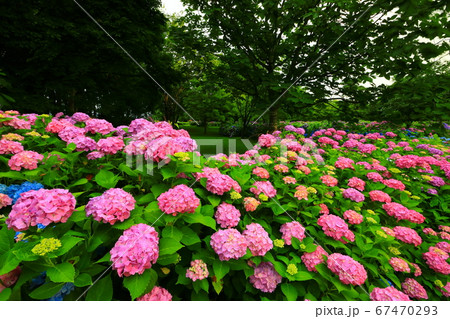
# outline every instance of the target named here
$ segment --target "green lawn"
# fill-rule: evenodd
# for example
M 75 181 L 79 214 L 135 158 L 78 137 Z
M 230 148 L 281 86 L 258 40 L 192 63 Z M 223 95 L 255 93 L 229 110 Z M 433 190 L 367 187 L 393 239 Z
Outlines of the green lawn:
M 202 127 L 192 126 L 181 126 L 178 128 L 187 130 L 192 138 L 196 141 L 199 146 L 199 151 L 204 155 L 211 155 L 219 153 L 223 153 L 228 154 L 237 152 L 242 154 L 250 148 L 256 143 L 256 140 L 243 139 L 236 137 L 231 138 L 222 136 L 219 133 L 219 127 L 208 127 L 206 134 L 204 134 L 204 130 Z M 246 144 L 249 145 L 251 142 L 251 146 L 247 147 Z

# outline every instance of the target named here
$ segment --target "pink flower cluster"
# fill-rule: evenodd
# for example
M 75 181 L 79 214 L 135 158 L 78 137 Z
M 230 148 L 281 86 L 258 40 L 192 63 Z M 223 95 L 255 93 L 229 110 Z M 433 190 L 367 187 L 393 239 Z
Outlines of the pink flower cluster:
M 393 257 L 389 260 L 389 264 L 394 268 L 394 271 L 404 272 L 408 273 L 411 271 L 409 266 L 407 262 L 401 258 Z
M 386 179 L 388 180 L 383 180 L 382 183 L 387 186 L 391 188 L 401 190 L 401 191 L 405 190 L 405 186 L 402 182 L 395 179 Z
M 344 219 L 345 219 L 351 224 L 358 225 L 356 224 L 361 224 L 363 220 L 363 216 L 355 211 L 353 210 L 348 210 L 344 212 Z
M 114 129 L 113 125 L 109 122 L 105 120 L 101 119 L 90 119 L 85 122 L 86 123 L 85 130 L 93 134 L 99 133 L 103 135 L 106 135 L 114 131 Z
M 301 241 L 306 237 L 305 234 L 305 229 L 300 223 L 296 221 L 292 221 L 284 224 L 281 226 L 280 231 L 282 234 L 282 238 L 288 246 L 292 244 L 292 238 L 294 237 Z
M 244 203 L 244 207 L 247 212 L 252 212 L 256 210 L 257 208 L 261 203 L 261 202 L 252 197 L 245 197 L 243 203 Z
M 417 246 L 422 243 L 422 239 L 415 230 L 412 229 L 408 227 L 398 226 L 397 226 L 393 228 L 393 229 L 396 239 L 397 239 L 409 244 L 414 244 L 412 245 Z
M 374 190 L 369 192 L 370 199 L 373 201 L 376 201 L 386 203 L 390 203 L 391 201 L 391 197 L 386 193 L 382 191 L 378 190 Z
M 382 182 L 383 180 L 383 178 L 379 173 L 375 172 L 370 172 L 366 174 L 367 178 L 375 182 Z
M 62 189 L 53 189 L 49 190 L 43 189 L 38 190 L 33 190 L 23 193 L 14 205 L 6 221 L 8 228 L 12 228 L 17 231 L 22 231 L 26 230 L 31 226 L 35 226 L 39 224 L 46 226 L 53 222 L 57 223 L 60 222 L 65 223 L 75 209 L 76 201 L 73 195 L 68 190 Z
M 98 150 L 99 151 L 105 154 L 116 154 L 116 153 L 124 148 L 124 143 L 122 139 L 118 137 L 108 137 L 104 139 L 101 139 L 97 142 Z
M 0 194 L 0 209 L 4 207 L 8 206 L 12 204 L 12 200 L 8 195 L 1 193 Z
M 352 159 L 344 157 L 339 157 L 335 164 L 334 164 L 336 168 L 343 169 L 347 168 L 351 169 L 355 169 L 354 168 L 353 166 L 354 162 Z
M 257 181 L 252 185 L 257 187 L 256 188 L 254 187 L 250 188 L 250 190 L 253 194 L 258 195 L 262 193 L 267 196 L 267 197 L 272 198 L 276 196 L 277 192 L 273 186 L 270 181 Z
M 245 230 L 242 233 L 245 238 L 247 242 L 248 247 L 250 250 L 253 256 L 264 256 L 267 252 L 273 248 L 273 243 L 269 236 L 269 235 L 261 225 L 256 223 L 252 223 L 247 225 Z
M 96 149 L 97 147 L 97 142 L 93 139 L 89 137 L 87 137 L 83 135 L 79 135 L 67 141 L 67 144 L 74 143 L 76 146 L 76 151 L 92 151 Z
M 219 195 L 223 195 L 224 193 L 229 191 L 233 189 L 238 192 L 241 192 L 241 188 L 238 183 L 229 176 L 224 174 L 212 174 L 207 177 L 206 189 L 212 193 Z
M 167 214 L 171 214 L 175 216 L 179 213 L 193 213 L 200 204 L 200 201 L 198 197 L 197 198 L 193 189 L 183 184 L 174 187 L 163 193 L 157 198 L 158 202 L 158 206 L 160 210 Z
M 147 269 L 151 268 L 153 264 L 155 264 L 159 255 L 159 238 L 158 234 L 153 227 L 142 223 L 140 224 L 136 224 L 124 231 L 110 252 L 113 269 L 117 270 L 119 277 L 125 276 L 127 277 L 136 274 L 142 274 Z
M 255 167 L 252 172 L 255 175 L 263 179 L 268 179 L 270 176 L 269 172 L 265 169 L 261 167 Z
M 387 203 L 382 206 L 389 216 L 391 216 L 395 217 L 398 221 L 401 220 L 407 220 L 414 223 L 418 223 L 419 224 L 424 222 L 425 221 L 425 217 L 417 211 L 411 210 L 398 203 L 393 202 L 391 203 Z
M 218 231 L 211 236 L 210 244 L 213 249 L 218 255 L 220 260 L 225 261 L 232 259 L 238 259 L 245 255 L 248 246 L 246 238 L 237 230 L 232 228 L 227 229 Z
M 307 253 L 306 251 L 301 257 L 302 261 L 305 265 L 308 270 L 313 272 L 317 272 L 315 266 L 324 262 L 325 260 L 324 256 L 328 256 L 328 253 L 319 245 L 314 252 Z
M 8 164 L 11 170 L 14 170 L 19 171 L 23 168 L 30 170 L 36 169 L 37 167 L 38 162 L 43 160 L 44 156 L 36 152 L 32 151 L 23 151 L 13 155 L 10 160 L 9 158 Z
M 223 202 L 217 208 L 215 215 L 216 222 L 223 228 L 228 228 L 235 227 L 238 225 L 240 218 L 241 215 L 238 209 L 234 206 L 230 204 Z
M 330 187 L 333 187 L 337 185 L 338 184 L 338 180 L 332 176 L 330 175 L 324 175 L 320 177 L 320 180 L 326 185 Z
M 428 296 L 426 291 L 424 287 L 418 282 L 414 279 L 410 278 L 406 278 L 404 282 L 402 284 L 402 288 L 403 292 L 409 296 L 410 298 L 421 299 L 428 299 Z
M 152 289 L 152 291 L 146 294 L 141 297 L 136 299 L 138 301 L 172 301 L 172 296 L 166 289 L 156 286 Z
M 436 272 L 441 273 L 445 275 L 449 275 L 450 273 L 450 264 L 447 263 L 446 259 L 448 258 L 448 254 L 445 252 L 441 250 L 440 253 L 437 249 L 432 249 L 437 247 L 430 247 L 429 251 L 423 254 L 423 258 L 426 262 L 428 266 Z
M 21 143 L 19 142 L 11 141 L 2 139 L 1 141 L 0 139 L 0 154 L 16 154 L 24 151 L 24 149 Z
M 370 299 L 373 301 L 409 301 L 410 299 L 407 295 L 393 287 L 388 287 L 386 288 L 374 288 L 370 294 Z
M 107 223 L 114 225 L 118 221 L 122 222 L 130 216 L 130 213 L 135 207 L 136 202 L 132 195 L 121 189 L 117 188 L 113 188 L 108 190 L 101 195 L 90 199 L 85 209 L 88 216 L 92 215 L 96 221 Z
M 293 177 L 289 176 L 285 176 L 284 178 L 283 176 L 283 182 L 286 184 L 294 184 L 296 183 L 296 179 Z
M 364 191 L 365 187 L 365 183 L 362 179 L 355 177 L 351 177 L 353 178 L 350 178 L 347 185 L 352 188 L 354 188 L 360 191 Z
M 340 281 L 344 283 L 344 284 L 361 285 L 364 283 L 367 278 L 367 273 L 363 266 L 358 262 L 349 256 L 344 255 L 337 253 L 335 253 L 328 256 L 327 265 L 330 270 L 334 273 L 339 276 Z
M 287 173 L 289 171 L 289 167 L 283 164 L 277 164 L 274 166 L 274 170 L 282 173 Z
M 307 187 L 303 186 L 304 185 L 300 185 L 295 188 L 296 190 L 295 194 L 294 192 L 294 197 L 300 200 L 305 199 L 303 200 L 308 200 L 308 194 Z
M 205 262 L 199 259 L 191 261 L 190 266 L 191 266 L 187 271 L 185 276 L 195 282 L 197 280 L 202 280 L 208 277 L 209 276 L 209 272 L 207 268 L 207 266 Z
M 322 227 L 323 230 L 326 235 L 347 244 L 347 240 L 352 242 L 355 240 L 355 236 L 353 232 L 349 230 L 348 226 L 343 219 L 335 215 L 331 214 L 324 214 L 319 217 L 317 224 Z
M 343 191 L 343 197 L 351 200 L 357 202 L 363 202 L 365 198 L 363 194 L 357 190 L 353 188 L 348 188 Z
M 252 285 L 257 289 L 261 290 L 262 292 L 271 293 L 275 290 L 278 284 L 282 282 L 282 277 L 277 273 L 272 263 L 268 262 L 262 262 L 254 269 L 254 274 L 250 276 L 249 280 Z

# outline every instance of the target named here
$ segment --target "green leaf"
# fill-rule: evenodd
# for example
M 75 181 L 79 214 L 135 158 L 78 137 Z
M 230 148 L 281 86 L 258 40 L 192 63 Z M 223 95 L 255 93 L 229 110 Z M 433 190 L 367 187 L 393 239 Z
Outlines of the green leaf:
M 173 167 L 169 166 L 164 166 L 160 171 L 163 176 L 163 180 L 166 180 L 173 177 L 177 176 L 177 172 L 175 171 Z
M 209 201 L 212 205 L 214 207 L 218 206 L 220 204 L 221 200 L 221 198 L 219 196 L 211 195 L 207 197 Z
M 15 233 L 14 230 L 8 230 L 6 226 L 0 230 L 0 255 L 2 255 L 7 252 L 13 247 L 14 243 L 14 237 Z
M 0 292 L 0 301 L 7 301 L 11 295 L 12 289 L 10 288 L 4 288 L 6 289 L 2 289 L 4 290 Z
M 202 241 L 200 239 L 199 237 L 192 229 L 187 226 L 185 226 L 181 229 L 183 236 L 181 240 L 182 243 L 187 246 L 193 245 Z
M 60 256 L 65 254 L 71 249 L 74 247 L 80 242 L 84 240 L 85 239 L 77 237 L 69 236 L 63 236 L 61 239 L 61 248 L 58 249 L 55 254 L 56 256 Z
M 99 173 L 98 172 L 94 178 L 94 179 L 97 183 L 99 185 L 107 189 L 114 188 L 119 180 L 120 179 L 116 176 L 115 176 L 113 172 L 106 170 L 102 169 Z
M 109 301 L 112 299 L 113 293 L 113 288 L 112 281 L 110 275 L 107 275 L 107 276 L 101 279 L 90 287 L 91 287 L 88 291 L 86 298 L 86 301 Z
M 89 180 L 85 178 L 82 178 L 80 179 L 74 183 L 68 186 L 70 187 L 67 188 L 71 189 L 70 188 L 77 186 L 83 185 L 88 183 L 89 181 Z
M 151 191 L 155 197 L 156 198 L 164 192 L 165 192 L 170 188 L 165 184 L 157 184 L 151 187 Z
M 214 289 L 217 294 L 220 294 L 221 290 L 222 292 L 223 286 L 223 282 L 221 281 L 214 281 L 213 280 L 212 285 Z
M 92 285 L 92 278 L 89 274 L 85 273 L 82 273 L 76 277 L 74 281 L 74 285 L 77 287 L 83 287 L 87 286 Z
M 50 298 L 60 291 L 60 290 L 64 285 L 64 283 L 45 283 L 39 287 L 31 292 L 29 295 L 31 298 L 41 300 Z
M 54 266 L 53 268 L 49 268 L 47 271 L 47 275 L 51 281 L 59 283 L 74 282 L 75 273 L 75 269 L 73 265 L 67 262 L 65 263 L 59 264 Z
M 281 289 L 283 293 L 286 297 L 288 301 L 296 301 L 298 296 L 297 289 L 292 285 L 288 283 L 285 283 L 281 285 Z
M 212 217 L 206 216 L 203 215 L 198 213 L 193 213 L 195 214 L 184 214 L 183 217 L 186 222 L 190 224 L 192 224 L 197 223 L 202 224 L 216 230 L 216 222 Z
M 216 276 L 216 280 L 220 280 L 229 272 L 230 268 L 230 267 L 227 263 L 217 260 L 215 260 L 213 264 L 213 268 L 215 276 Z
M 179 261 L 180 255 L 176 253 L 169 255 L 159 256 L 157 262 L 159 265 L 166 266 L 171 264 L 175 264 Z
M 156 282 L 157 278 L 157 274 L 155 270 L 151 269 L 147 269 L 143 274 L 139 275 L 138 274 L 124 278 L 123 282 L 124 286 L 128 289 L 133 300 L 143 295 L 149 285 L 153 287 Z
M 293 275 L 296 281 L 306 281 L 312 279 L 313 277 L 311 273 L 307 271 L 299 271 L 297 274 Z
M 11 250 L 1 256 L 0 257 L 0 275 L 2 275 L 11 271 L 17 267 L 20 263 L 20 261 L 14 254 L 12 250 Z
M 167 255 L 175 253 L 184 246 L 178 241 L 172 238 L 161 238 L 159 245 L 159 254 L 160 256 L 165 255 Z
M 184 234 L 183 233 L 181 230 L 173 226 L 168 226 L 164 228 L 162 232 L 162 237 L 165 238 L 171 238 L 177 241 L 180 241 L 182 238 Z
M 207 279 L 202 279 L 204 280 L 195 280 L 197 281 L 193 282 L 193 286 L 195 291 L 198 292 L 201 290 L 203 290 L 207 292 L 209 292 L 209 283 Z

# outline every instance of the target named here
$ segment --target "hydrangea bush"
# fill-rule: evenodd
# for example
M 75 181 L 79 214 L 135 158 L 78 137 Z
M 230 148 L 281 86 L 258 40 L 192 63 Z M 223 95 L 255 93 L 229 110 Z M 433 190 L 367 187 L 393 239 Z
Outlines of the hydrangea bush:
M 136 119 L 127 126 L 114 127 L 111 123 L 80 113 L 53 116 L 0 111 L 0 300 L 306 300 L 446 300 L 450 295 L 450 233 L 449 200 L 450 156 L 448 144 L 436 136 L 414 136 L 403 130 L 386 131 L 381 129 L 364 134 L 331 128 L 316 130 L 306 137 L 305 129 L 291 125 L 271 134 L 260 135 L 258 144 L 244 154 L 218 155 L 206 158 L 196 151 L 197 146 L 186 131 L 175 129 L 167 122 L 152 123 L 144 119 Z

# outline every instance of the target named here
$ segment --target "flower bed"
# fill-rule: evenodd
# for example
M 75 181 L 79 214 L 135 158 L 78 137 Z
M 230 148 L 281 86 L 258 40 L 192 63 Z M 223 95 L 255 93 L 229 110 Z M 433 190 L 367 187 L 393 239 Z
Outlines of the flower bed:
M 128 127 L 113 127 L 109 122 L 79 113 L 70 116 L 24 115 L 10 111 L 0 113 L 0 300 L 217 300 L 446 300 L 450 295 L 449 273 L 450 225 L 448 214 L 450 166 L 448 146 L 439 138 L 410 138 L 402 131 L 359 134 L 331 128 L 318 130 L 308 139 L 303 128 L 287 125 L 282 131 L 261 135 L 257 146 L 243 154 L 217 155 L 207 159 L 195 152 L 196 144 L 185 130 L 175 130 L 167 122 L 152 123 L 142 119 L 133 120 Z

